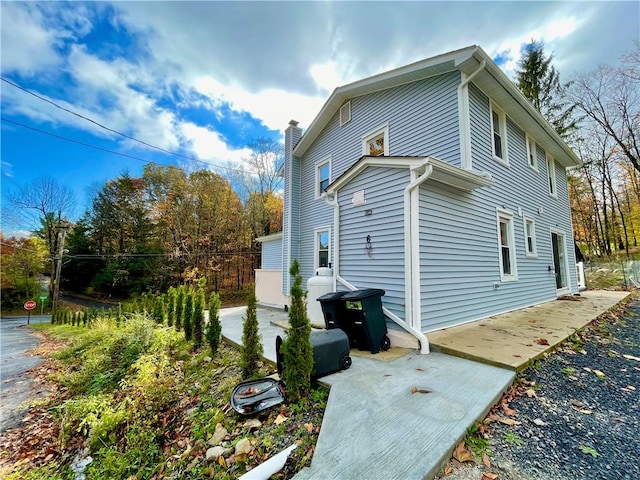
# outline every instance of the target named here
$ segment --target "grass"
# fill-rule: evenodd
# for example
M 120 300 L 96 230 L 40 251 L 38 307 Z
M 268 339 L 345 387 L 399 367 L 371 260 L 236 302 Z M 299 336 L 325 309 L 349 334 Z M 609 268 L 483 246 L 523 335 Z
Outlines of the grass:
M 227 345 L 222 345 L 214 359 L 207 348 L 193 351 L 193 345 L 172 328 L 158 326 L 147 316 L 135 315 L 118 328 L 112 320 L 101 319 L 88 328 L 65 325 L 38 325 L 38 330 L 67 345 L 51 355 L 50 379 L 58 392 L 42 410 L 53 417 L 58 433 L 54 440 L 57 450 L 47 462 L 32 461 L 13 469 L 5 478 L 15 480 L 71 479 L 75 476 L 70 467 L 76 453 L 86 447 L 93 460 L 85 469 L 86 479 L 127 478 L 144 479 L 170 477 L 183 479 L 210 478 L 231 479 L 239 477 L 252 467 L 294 443 L 299 445 L 292 457 L 289 473 L 293 473 L 309 463 L 315 445 L 328 392 L 320 387 L 312 390 L 308 398 L 295 404 L 284 404 L 258 414 L 261 428 L 249 430 L 244 424 L 246 420 L 230 408 L 228 402 L 231 391 L 242 380 L 239 366 L 240 352 Z M 232 456 L 218 463 L 206 463 L 205 458 L 208 442 L 219 422 L 230 432 L 222 446 L 232 447 L 242 438 L 249 438 L 254 446 L 247 456 Z M 260 375 L 265 376 L 273 372 L 263 365 Z M 280 414 L 287 420 L 277 425 L 274 419 Z M 282 472 L 278 478 L 287 478 Z

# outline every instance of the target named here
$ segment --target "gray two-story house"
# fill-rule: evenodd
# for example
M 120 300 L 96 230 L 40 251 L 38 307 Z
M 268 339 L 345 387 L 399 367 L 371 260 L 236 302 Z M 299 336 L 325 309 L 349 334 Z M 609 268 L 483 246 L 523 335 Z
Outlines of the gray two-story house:
M 264 238 L 268 258 L 263 259 L 281 276 L 281 303 L 290 289 L 289 265 L 298 258 L 305 281 L 321 266 L 332 266 L 335 291 L 382 287 L 386 292 L 383 302 L 392 344 L 419 346 L 423 353 L 428 352 L 428 332 L 553 300 L 558 296 L 577 292 L 573 239 L 566 169 L 579 165 L 579 159 L 481 48 L 473 46 L 421 61 L 337 88 L 304 134 L 293 120 L 285 131 L 284 198 L 284 222 L 282 236 Z

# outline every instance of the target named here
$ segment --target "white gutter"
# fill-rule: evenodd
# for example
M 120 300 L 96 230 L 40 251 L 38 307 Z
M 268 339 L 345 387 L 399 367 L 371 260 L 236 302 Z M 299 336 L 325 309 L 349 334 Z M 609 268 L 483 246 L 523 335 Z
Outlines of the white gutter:
M 419 192 L 417 188 L 429 178 L 434 168 L 425 161 L 425 172 L 416 178 L 417 172 L 411 169 L 412 180 L 405 189 L 404 193 L 405 271 L 405 316 L 410 333 L 417 337 L 420 343 L 422 355 L 430 352 L 428 338 L 421 332 L 420 279 L 419 233 L 419 215 L 412 215 L 412 206 L 416 205 L 416 211 L 419 211 Z
M 468 83 L 486 66 L 486 62 L 482 60 L 478 68 L 467 76 L 462 73 L 463 79 L 457 89 L 459 128 L 459 135 L 461 150 L 461 167 L 470 170 L 472 167 L 471 153 L 470 130 L 468 87 Z

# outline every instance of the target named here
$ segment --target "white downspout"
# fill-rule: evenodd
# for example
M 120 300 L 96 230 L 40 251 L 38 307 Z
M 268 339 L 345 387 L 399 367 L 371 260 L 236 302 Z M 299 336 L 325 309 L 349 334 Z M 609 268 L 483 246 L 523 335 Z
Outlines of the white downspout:
M 461 167 L 468 170 L 472 169 L 471 153 L 470 132 L 469 103 L 467 84 L 487 65 L 483 59 L 478 68 L 469 75 L 464 77 L 457 90 L 459 127 L 459 136 L 461 152 Z
M 331 259 L 334 273 L 333 278 L 333 291 L 335 292 L 337 288 L 337 280 L 339 269 L 339 206 L 336 191 L 333 195 L 333 199 L 329 199 L 329 194 L 323 193 L 324 200 L 329 206 L 333 206 L 334 210 L 333 227 L 331 237 L 333 244 L 333 255 Z
M 412 215 L 412 204 L 417 202 L 418 196 L 412 194 L 417 193 L 416 188 L 428 179 L 434 168 L 426 161 L 425 166 L 425 171 L 415 179 L 416 172 L 412 169 L 411 174 L 413 179 L 404 190 L 404 215 L 405 249 L 405 317 L 414 335 L 420 342 L 420 354 L 428 354 L 430 350 L 427 337 L 421 332 L 420 293 L 419 245 L 418 228 L 419 215 Z M 420 207 L 416 205 L 416 212 Z M 415 200 L 412 202 L 412 195 Z

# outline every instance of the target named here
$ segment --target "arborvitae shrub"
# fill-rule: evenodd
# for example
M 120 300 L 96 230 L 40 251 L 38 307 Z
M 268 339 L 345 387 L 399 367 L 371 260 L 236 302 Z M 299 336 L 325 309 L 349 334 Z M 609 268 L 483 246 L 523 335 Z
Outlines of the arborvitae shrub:
M 154 305 L 152 317 L 157 324 L 164 324 L 165 315 L 164 306 L 164 301 L 162 296 L 158 296 L 155 301 L 155 305 Z
M 242 344 L 243 344 L 241 361 L 242 375 L 245 379 L 255 377 L 258 373 L 263 351 L 261 340 L 259 333 L 259 328 L 256 310 L 256 299 L 253 285 L 249 290 L 247 298 L 247 308 L 243 326 Z
M 306 311 L 302 286 L 302 278 L 299 273 L 299 263 L 295 259 L 290 269 L 290 275 L 295 278 L 290 290 L 291 305 L 289 312 L 289 318 L 290 328 L 281 346 L 282 358 L 282 379 L 287 389 L 287 394 L 291 402 L 297 402 L 306 396 L 311 386 L 311 377 L 314 365 L 313 350 L 310 341 L 311 326 Z
M 173 326 L 173 323 L 175 314 L 176 292 L 175 287 L 170 287 L 167 292 L 165 296 L 165 310 L 167 321 L 167 326 Z
M 180 331 L 182 328 L 182 322 L 184 310 L 185 292 L 185 287 L 182 285 L 180 285 L 177 290 L 175 308 L 175 320 L 174 324 L 177 331 Z
M 194 293 L 193 288 L 189 287 L 185 292 L 184 310 L 183 319 L 183 328 L 185 335 L 186 340 L 189 341 L 192 339 L 193 333 L 193 317 L 194 297 Z
M 209 320 L 206 326 L 206 337 L 213 356 L 217 353 L 221 339 L 222 328 L 219 317 L 219 312 L 221 305 L 220 297 L 216 292 L 212 292 L 209 301 Z
M 195 294 L 193 317 L 193 331 L 194 347 L 199 348 L 203 342 L 203 326 L 204 320 L 205 298 L 204 289 L 200 287 Z

